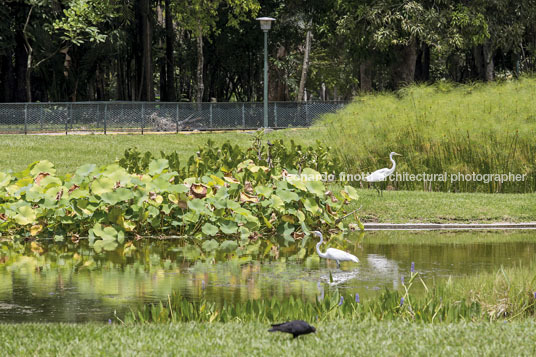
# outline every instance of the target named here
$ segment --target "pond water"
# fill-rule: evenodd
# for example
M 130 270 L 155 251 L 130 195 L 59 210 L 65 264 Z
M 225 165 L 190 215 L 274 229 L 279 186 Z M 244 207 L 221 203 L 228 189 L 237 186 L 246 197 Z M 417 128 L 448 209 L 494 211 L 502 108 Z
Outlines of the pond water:
M 292 295 L 306 299 L 312 299 L 330 290 L 343 289 L 349 293 L 359 293 L 362 299 L 375 294 L 384 288 L 399 289 L 401 277 L 409 275 L 412 261 L 425 281 L 477 274 L 486 271 L 497 271 L 501 266 L 528 265 L 536 260 L 536 233 L 452 233 L 422 232 L 416 233 L 394 232 L 389 233 L 375 232 L 362 237 L 348 236 L 344 249 L 358 256 L 360 264 L 344 263 L 339 271 L 334 263 L 319 259 L 314 251 L 314 244 L 310 242 L 302 259 L 297 259 L 294 251 L 282 252 L 278 261 L 266 261 L 249 260 L 244 257 L 222 262 L 204 261 L 190 262 L 177 248 L 177 242 L 163 241 L 137 242 L 135 252 L 127 255 L 123 252 L 97 254 L 82 244 L 72 247 L 45 246 L 43 251 L 32 251 L 28 245 L 15 247 L 10 243 L 0 243 L 0 322 L 69 322 L 106 321 L 114 315 L 115 310 L 120 317 L 131 308 L 142 303 L 164 300 L 174 290 L 191 299 L 206 298 L 219 303 L 276 296 L 282 298 Z

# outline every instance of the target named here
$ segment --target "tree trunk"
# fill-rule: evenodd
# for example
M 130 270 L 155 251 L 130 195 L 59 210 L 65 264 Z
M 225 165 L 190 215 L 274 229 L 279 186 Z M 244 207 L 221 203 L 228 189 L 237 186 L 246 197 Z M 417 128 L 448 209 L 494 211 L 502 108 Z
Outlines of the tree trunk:
M 138 100 L 146 101 L 150 101 L 154 99 L 153 77 L 152 56 L 152 36 L 151 13 L 150 0 L 137 0 L 137 5 L 136 9 L 137 13 L 138 44 L 141 49 L 141 54 L 138 53 L 136 64 L 139 87 L 136 94 Z
M 166 70 L 166 56 L 164 50 L 164 44 L 161 37 L 159 37 L 158 42 L 158 47 L 160 51 L 160 55 L 158 59 L 158 64 L 160 72 L 159 79 L 159 83 L 160 101 L 168 101 L 167 89 Z M 164 29 L 165 24 L 164 21 L 164 17 L 162 5 L 161 0 L 159 0 L 157 4 L 157 21 L 160 28 Z
M 8 50 L 6 56 L 0 56 L 0 81 L 1 85 L 0 90 L 0 102 L 14 102 L 13 88 L 15 88 L 15 79 L 13 71 L 12 58 L 12 51 Z
M 491 47 L 491 44 L 487 43 L 488 44 L 483 45 L 484 70 L 484 81 L 493 81 L 494 79 L 494 68 L 493 51 Z
M 298 103 L 299 102 L 303 101 L 305 85 L 306 83 L 309 64 L 310 48 L 311 48 L 312 34 L 311 30 L 307 30 L 306 37 L 304 55 L 301 77 L 299 87 L 297 99 Z
M 269 76 L 268 87 L 269 93 L 268 97 L 270 101 L 285 101 L 289 100 L 289 96 L 288 85 L 289 82 L 287 69 L 283 66 L 282 68 L 274 65 L 269 65 Z M 276 54 L 276 60 L 280 63 L 284 63 L 286 60 L 287 52 L 285 47 L 281 45 L 278 48 Z
M 417 56 L 415 72 L 415 80 L 419 82 L 425 82 L 430 80 L 430 49 L 427 44 L 423 43 L 420 47 L 419 52 Z
M 204 67 L 203 60 L 204 60 L 203 55 L 203 39 L 202 28 L 199 24 L 197 39 L 197 86 L 196 101 L 200 104 L 203 100 L 204 89 L 203 76 L 203 65 Z
M 372 63 L 371 59 L 366 59 L 365 61 L 360 64 L 360 90 L 363 92 L 368 92 L 372 91 L 372 70 L 371 72 Z
M 27 52 L 25 48 L 23 36 L 21 32 L 18 32 L 16 36 L 17 40 L 17 44 L 15 50 L 15 77 L 14 100 L 17 102 L 23 102 L 27 101 L 27 92 L 26 87 L 27 83 L 26 79 L 28 60 L 28 56 Z
M 167 67 L 166 72 L 166 85 L 167 99 L 170 101 L 174 101 L 177 99 L 175 87 L 175 80 L 174 51 L 174 36 L 173 19 L 170 6 L 170 0 L 165 0 L 165 16 L 166 38 L 166 63 Z
M 98 64 L 96 68 L 95 83 L 97 97 L 97 101 L 104 101 L 105 99 L 103 75 L 99 65 Z
M 29 40 L 26 32 L 31 16 L 33 9 L 33 5 L 29 11 L 26 20 L 25 24 L 22 31 L 22 35 L 24 40 L 25 48 L 27 55 L 27 61 L 25 77 L 26 101 L 31 102 L 32 101 L 31 88 L 31 81 L 32 61 L 33 49 L 29 42 Z
M 480 80 L 486 81 L 493 81 L 494 77 L 494 69 L 493 52 L 489 43 L 485 43 L 487 44 L 479 45 L 473 48 L 473 53 L 476 71 Z
M 401 46 L 396 46 L 393 53 L 394 53 L 396 57 L 392 65 L 392 80 L 394 88 L 397 89 L 405 85 L 413 83 L 415 75 L 415 70 L 417 54 L 416 47 L 416 40 L 411 40 L 407 45 Z
M 122 58 L 118 58 L 116 62 L 117 69 L 116 84 L 116 100 L 121 100 L 119 101 L 126 100 L 128 97 L 127 90 L 128 86 L 128 83 L 127 78 L 125 74 L 124 62 Z

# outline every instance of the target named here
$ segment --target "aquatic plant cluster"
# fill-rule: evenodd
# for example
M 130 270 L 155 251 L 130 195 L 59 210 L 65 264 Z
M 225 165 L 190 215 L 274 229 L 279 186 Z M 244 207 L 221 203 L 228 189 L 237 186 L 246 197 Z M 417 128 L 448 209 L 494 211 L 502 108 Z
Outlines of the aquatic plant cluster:
M 62 177 L 57 175 L 53 164 L 48 161 L 35 162 L 19 173 L 0 172 L 0 235 L 22 238 L 51 238 L 59 242 L 69 239 L 75 241 L 87 235 L 91 246 L 97 251 L 112 251 L 129 239 L 139 239 L 145 236 L 180 236 L 198 239 L 203 252 L 219 251 L 228 253 L 256 241 L 265 234 L 275 244 L 286 246 L 301 238 L 312 229 L 343 229 L 342 219 L 346 214 L 345 205 L 359 198 L 354 188 L 348 186 L 329 192 L 322 181 L 287 180 L 288 175 L 296 170 L 287 170 L 281 166 L 285 161 L 275 152 L 268 154 L 259 146 L 254 158 L 236 162 L 229 144 L 228 149 L 215 150 L 209 142 L 206 149 L 188 164 L 188 168 L 180 167 L 177 160 L 170 158 L 152 159 L 145 165 L 125 168 L 116 163 L 98 168 L 93 164 L 87 164 L 78 168 L 75 173 Z M 298 170 L 308 175 L 317 175 L 318 171 L 305 167 Z M 204 158 L 208 156 L 212 157 L 212 161 Z
M 180 161 L 178 152 L 167 153 L 161 152 L 161 158 L 168 160 L 170 170 L 175 171 L 182 177 L 199 177 L 220 170 L 225 173 L 230 172 L 242 162 L 248 160 L 252 160 L 258 165 L 265 166 L 280 172 L 283 168 L 300 174 L 304 168 L 310 168 L 320 172 L 334 173 L 340 171 L 341 164 L 338 158 L 331 154 L 331 147 L 322 145 L 318 140 L 314 146 L 304 146 L 297 144 L 292 139 L 287 147 L 282 139 L 264 142 L 264 134 L 261 130 L 252 135 L 251 143 L 248 148 L 243 148 L 228 141 L 218 147 L 211 139 L 193 155 L 192 154 L 183 166 Z M 118 160 L 119 165 L 124 168 L 130 173 L 142 173 L 147 172 L 150 162 L 157 158 L 149 151 L 142 154 L 135 147 L 125 150 L 123 157 Z
M 470 297 L 461 297 L 453 292 L 450 281 L 440 283 L 432 287 L 428 287 L 412 264 L 408 281 L 402 280 L 403 289 L 398 291 L 384 290 L 379 296 L 361 300 L 359 294 L 352 296 L 340 294 L 338 290 L 325 294 L 312 301 L 291 297 L 283 300 L 276 297 L 251 300 L 246 302 L 217 304 L 203 298 L 198 301 L 191 301 L 179 294 L 174 294 L 165 301 L 155 304 L 147 304 L 131 310 L 124 320 L 116 316 L 117 322 L 143 323 L 204 322 L 256 321 L 266 323 L 289 320 L 302 319 L 309 321 L 337 321 L 342 319 L 357 321 L 374 320 L 378 321 L 401 320 L 411 322 L 437 323 L 441 322 L 450 323 L 464 321 L 507 321 L 515 319 L 532 318 L 536 316 L 536 294 L 524 289 L 513 291 L 513 286 L 503 286 L 503 279 L 490 282 L 494 289 L 502 296 L 493 304 L 476 294 Z M 415 283 L 421 283 L 424 291 L 412 292 Z M 503 269 L 501 275 L 505 274 Z
M 359 295 L 345 297 L 337 292 L 332 292 L 315 301 L 302 300 L 293 297 L 283 300 L 273 297 L 239 303 L 225 303 L 220 306 L 207 300 L 191 301 L 177 293 L 170 296 L 167 301 L 143 306 L 130 312 L 124 320 L 117 318 L 120 322 L 153 323 L 186 322 L 192 321 L 204 322 L 257 321 L 266 323 L 277 321 L 300 319 L 311 321 L 335 321 L 343 319 L 362 321 L 371 319 L 380 321 L 389 320 L 417 321 L 431 323 L 435 322 L 484 321 L 493 321 L 532 317 L 536 314 L 536 300 L 530 296 L 522 296 L 515 302 L 517 311 L 505 311 L 499 314 L 494 310 L 490 310 L 486 304 L 478 300 L 454 299 L 443 291 L 443 286 L 427 291 L 423 294 L 410 294 L 411 285 L 419 274 L 414 272 L 404 292 L 385 290 L 377 297 L 361 301 Z

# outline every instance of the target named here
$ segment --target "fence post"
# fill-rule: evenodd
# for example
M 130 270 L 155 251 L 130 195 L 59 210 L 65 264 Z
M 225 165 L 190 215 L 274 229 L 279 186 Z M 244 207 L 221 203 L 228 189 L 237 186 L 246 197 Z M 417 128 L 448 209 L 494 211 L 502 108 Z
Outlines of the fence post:
M 209 105 L 209 124 L 211 131 L 213 128 L 213 106 L 211 102 Z
M 141 133 L 143 136 L 144 132 L 144 111 L 145 107 L 143 102 L 142 104 L 141 113 Z
M 245 103 L 242 103 L 242 126 L 244 130 L 246 128 L 245 119 Z
M 104 131 L 104 135 L 108 134 L 107 133 L 107 113 L 108 103 L 105 103 L 104 114 L 104 121 L 103 125 Z
M 274 128 L 277 128 L 278 126 L 277 108 L 277 102 L 274 102 Z
M 24 134 L 27 135 L 27 122 L 28 112 L 27 114 L 28 110 L 28 105 L 26 102 L 24 112 Z
M 179 104 L 177 101 L 176 106 L 176 131 L 177 135 L 179 131 L 179 121 L 180 115 L 179 108 Z

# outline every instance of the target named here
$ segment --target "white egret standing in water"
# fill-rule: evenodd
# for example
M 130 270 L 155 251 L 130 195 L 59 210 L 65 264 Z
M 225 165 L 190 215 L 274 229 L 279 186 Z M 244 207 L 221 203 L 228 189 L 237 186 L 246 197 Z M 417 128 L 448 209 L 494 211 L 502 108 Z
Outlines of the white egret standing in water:
M 388 168 L 384 168 L 377 170 L 373 172 L 369 175 L 364 178 L 364 181 L 372 183 L 377 182 L 385 181 L 395 170 L 396 168 L 396 163 L 394 159 L 393 160 L 393 156 L 402 156 L 402 155 L 395 152 L 391 152 L 389 157 L 393 165 L 390 169 Z M 380 195 L 382 191 L 376 187 L 376 191 L 377 190 L 379 195 Z
M 321 258 L 335 260 L 339 269 L 340 267 L 340 261 L 352 261 L 358 263 L 359 259 L 355 256 L 351 254 L 338 249 L 332 248 L 328 248 L 324 254 L 320 250 L 320 246 L 323 242 L 323 236 L 321 232 L 317 231 L 311 232 L 316 236 L 320 238 L 320 242 L 316 246 L 316 250 L 318 254 Z

